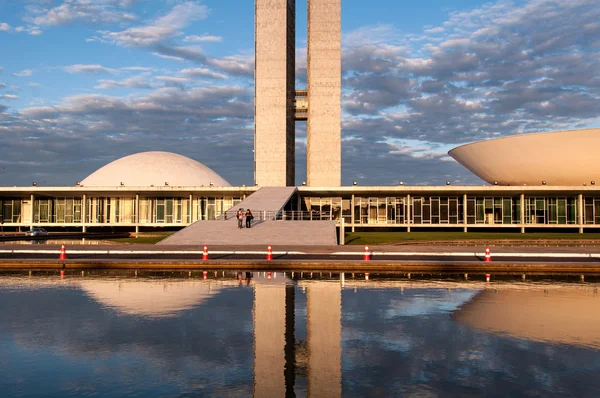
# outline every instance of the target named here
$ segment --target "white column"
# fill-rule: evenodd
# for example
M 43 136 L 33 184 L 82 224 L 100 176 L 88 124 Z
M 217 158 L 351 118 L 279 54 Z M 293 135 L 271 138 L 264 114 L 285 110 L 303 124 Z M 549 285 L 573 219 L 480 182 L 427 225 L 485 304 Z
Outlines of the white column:
M 139 194 L 136 194 L 135 201 L 135 233 L 138 234 L 139 232 L 140 209 L 139 202 Z
M 463 231 L 466 232 L 467 232 L 468 228 L 467 229 L 468 220 L 467 207 L 468 199 L 467 194 L 464 194 L 463 197 L 463 226 L 464 224 Z
M 412 221 L 411 208 L 411 197 L 409 193 L 406 197 L 406 217 L 405 217 L 407 225 L 407 232 L 409 232 L 412 230 L 411 229 L 410 225 Z
M 578 212 L 577 216 L 579 227 L 579 233 L 582 234 L 583 232 L 583 224 L 584 226 L 583 219 L 583 195 L 579 193 L 577 202 L 578 204 Z
M 86 194 L 83 194 L 82 197 L 82 231 L 83 233 L 87 232 L 86 222 L 87 214 L 87 198 Z
M 34 216 L 35 206 L 34 207 L 35 196 L 32 194 L 31 193 L 30 200 L 30 217 L 29 228 L 32 229 L 33 227 L 34 220 Z
M 351 216 L 352 232 L 355 232 L 355 205 L 354 207 L 355 201 L 355 196 L 356 195 L 352 194 L 351 201 Z
M 520 196 L 520 209 L 521 229 L 521 233 L 525 233 L 525 196 L 523 192 Z

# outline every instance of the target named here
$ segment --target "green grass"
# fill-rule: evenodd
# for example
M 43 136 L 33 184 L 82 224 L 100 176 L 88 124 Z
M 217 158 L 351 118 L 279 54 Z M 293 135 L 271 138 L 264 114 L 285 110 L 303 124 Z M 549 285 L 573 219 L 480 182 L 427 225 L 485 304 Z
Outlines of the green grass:
M 600 240 L 600 233 L 588 233 L 584 234 L 572 233 L 528 233 L 522 234 L 520 233 L 498 232 L 393 232 L 356 232 L 345 234 L 345 243 L 353 245 L 394 243 L 414 243 L 430 241 L 486 241 L 509 240 L 516 240 L 520 241 L 533 240 Z
M 116 243 L 121 244 L 155 244 L 169 236 L 175 232 L 161 232 L 159 233 L 152 233 L 144 234 L 142 233 L 138 235 L 138 237 L 119 238 L 111 239 L 106 239 L 107 241 Z

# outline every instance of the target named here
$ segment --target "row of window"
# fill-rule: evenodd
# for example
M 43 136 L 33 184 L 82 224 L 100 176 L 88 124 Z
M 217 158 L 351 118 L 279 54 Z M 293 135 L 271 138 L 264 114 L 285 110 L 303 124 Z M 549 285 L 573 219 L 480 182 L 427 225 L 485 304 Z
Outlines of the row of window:
M 478 197 L 468 196 L 465 209 L 463 197 L 413 196 L 409 199 L 405 197 L 355 197 L 353 204 L 351 198 L 333 197 L 305 197 L 300 201 L 292 200 L 286 207 L 286 219 L 339 220 L 342 216 L 347 223 L 368 224 L 463 224 L 466 218 L 467 224 L 521 224 L 521 206 L 520 197 Z M 85 223 L 140 223 L 144 224 L 163 223 L 169 224 L 178 223 L 187 224 L 200 220 L 213 220 L 241 201 L 241 197 L 205 197 L 187 198 L 141 198 L 137 207 L 135 198 L 88 198 L 84 214 L 82 198 L 67 198 L 35 199 L 32 206 L 29 200 L 13 199 L 0 199 L 0 222 L 5 223 L 21 223 L 32 219 L 35 224 L 52 223 L 81 223 L 85 215 Z M 576 197 L 526 197 L 523 211 L 525 224 L 578 224 L 578 206 Z M 583 197 L 583 219 L 585 224 L 600 224 L 600 197 Z M 136 212 L 139 208 L 139 222 Z
M 354 209 L 354 224 L 464 224 L 465 218 L 463 197 L 444 197 L 414 196 L 409 199 L 405 197 L 355 197 L 353 205 Z M 466 203 L 466 224 L 521 224 L 521 208 L 520 197 L 476 197 L 468 196 Z M 577 224 L 577 197 L 525 197 L 524 224 Z M 336 220 L 343 216 L 346 223 L 352 223 L 352 211 L 350 199 L 309 197 L 304 199 L 302 213 L 306 212 L 303 219 Z M 600 198 L 584 198 L 584 219 L 586 224 L 600 224 Z

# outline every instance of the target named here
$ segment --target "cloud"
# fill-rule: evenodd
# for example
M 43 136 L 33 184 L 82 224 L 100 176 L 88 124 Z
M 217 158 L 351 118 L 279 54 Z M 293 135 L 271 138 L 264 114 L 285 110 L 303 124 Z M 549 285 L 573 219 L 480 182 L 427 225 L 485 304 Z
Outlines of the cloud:
M 189 78 L 180 77 L 168 76 L 157 76 L 156 79 L 165 83 L 166 86 L 173 87 L 178 87 L 183 89 L 186 83 L 190 82 Z
M 120 81 L 110 80 L 99 80 L 100 84 L 94 87 L 94 88 L 103 90 L 104 89 L 127 88 L 132 89 L 150 89 L 154 87 L 148 82 L 148 74 L 140 75 L 124 79 Z
M 1 23 L 0 24 L 0 31 L 9 31 L 11 30 L 11 26 L 8 24 L 3 22 Z
M 152 52 L 152 55 L 165 59 L 173 60 L 178 61 L 184 61 L 185 59 L 181 57 L 168 55 L 162 54 L 158 52 Z
M 220 36 L 215 36 L 206 34 L 202 36 L 192 35 L 187 36 L 182 40 L 185 42 L 199 43 L 200 42 L 222 42 L 223 38 Z
M 6 86 L 6 84 L 4 83 L 0 83 L 0 89 L 7 87 Z
M 15 95 L 9 94 L 3 94 L 5 95 L 0 95 L 0 99 L 9 100 L 15 100 L 19 99 L 19 97 Z
M 185 27 L 192 21 L 206 18 L 208 14 L 208 7 L 192 2 L 185 2 L 175 6 L 170 12 L 146 25 L 132 28 L 116 32 L 104 30 L 98 32 L 101 36 L 102 40 L 126 47 L 147 47 L 164 41 L 172 38 L 180 34 L 180 30 Z
M 458 183 L 481 184 L 480 180 L 445 155 L 447 149 L 462 143 L 522 133 L 586 127 L 600 122 L 600 38 L 600 4 L 593 0 L 555 1 L 530 0 L 526 2 L 499 1 L 468 10 L 449 14 L 447 21 L 437 26 L 428 26 L 421 34 L 407 34 L 393 24 L 366 26 L 343 34 L 343 142 L 342 146 L 343 184 L 350 184 L 355 180 L 365 184 L 444 184 L 446 180 Z M 177 13 L 177 22 L 168 25 L 158 18 L 129 29 L 115 29 L 113 37 L 101 35 L 97 39 L 128 47 L 137 47 L 159 56 L 190 61 L 197 67 L 179 68 L 176 72 L 160 70 L 160 76 L 143 75 L 130 77 L 126 71 L 154 72 L 158 69 L 118 68 L 127 79 L 98 80 L 97 89 L 144 89 L 122 97 L 98 95 L 73 96 L 51 106 L 38 106 L 7 113 L 5 104 L 0 111 L 0 134 L 11 131 L 0 150 L 0 158 L 15 162 L 19 161 L 17 154 L 35 150 L 48 165 L 60 158 L 65 174 L 49 172 L 48 179 L 77 181 L 110 159 L 123 155 L 129 150 L 169 150 L 189 155 L 215 169 L 234 184 L 252 184 L 253 112 L 253 87 L 254 58 L 249 53 L 219 58 L 212 57 L 201 48 L 202 41 L 184 33 L 193 19 L 183 13 Z M 305 127 L 300 123 L 297 128 L 298 183 L 303 179 L 302 158 L 306 151 Z M 39 169 L 15 169 L 12 185 L 18 184 L 25 172 L 36 173 Z M 94 157 L 82 159 L 79 153 L 90 153 L 89 142 L 94 142 Z M 64 165 L 70 162 L 79 166 L 68 170 Z
M 217 79 L 226 80 L 228 76 L 216 73 L 208 69 L 204 68 L 187 68 L 180 71 L 181 74 L 187 75 L 193 77 L 197 77 Z
M 18 72 L 12 73 L 13 76 L 20 77 L 27 77 L 32 76 L 33 72 L 33 70 L 32 70 L 27 69 L 20 72 Z
M 98 64 L 76 64 L 74 65 L 66 66 L 62 69 L 67 72 L 73 74 L 84 74 L 88 75 L 109 74 L 117 74 L 120 72 L 116 69 L 108 68 Z
M 512 134 L 582 126 L 586 120 L 591 124 L 600 112 L 600 67 L 599 44 L 591 39 L 590 34 L 600 34 L 600 5 L 592 0 L 580 0 L 572 2 L 550 2 L 534 0 L 520 6 L 510 2 L 491 3 L 469 11 L 453 13 L 443 26 L 427 29 L 423 36 L 405 36 L 388 25 L 360 29 L 345 35 L 343 59 L 344 81 L 344 108 L 347 113 L 359 116 L 349 122 L 352 134 L 363 138 L 376 130 L 378 134 L 403 139 L 416 139 L 441 143 L 461 143 Z M 578 24 L 567 24 L 564 20 L 577 20 Z
M 158 150 L 172 151 L 190 156 L 213 168 L 233 183 L 247 184 L 252 180 L 253 92 L 251 88 L 236 86 L 194 87 L 183 90 L 173 87 L 158 88 L 145 95 L 121 97 L 98 95 L 80 95 L 67 98 L 60 104 L 53 106 L 42 106 L 23 109 L 16 114 L 16 119 L 4 124 L 0 123 L 0 133 L 11 131 L 10 137 L 4 141 L 0 152 L 4 161 L 20 164 L 17 154 L 34 149 L 38 160 L 51 165 L 47 173 L 34 167 L 24 166 L 12 178 L 18 180 L 28 173 L 43 173 L 45 179 L 59 184 L 80 180 L 111 159 L 126 155 L 133 151 Z M 61 165 L 78 164 L 76 168 L 61 168 L 64 172 L 56 173 L 57 159 Z M 234 152 L 236 157 L 226 167 L 221 161 Z M 8 176 L 4 175 L 1 185 L 9 183 Z M 90 153 L 94 155 L 82 159 L 80 153 Z M 90 142 L 94 142 L 93 150 L 89 148 Z
M 108 24 L 120 22 L 130 22 L 136 19 L 135 15 L 123 11 L 123 8 L 131 4 L 131 2 L 107 0 L 98 1 L 82 0 L 66 0 L 61 5 L 51 8 L 35 5 L 28 7 L 32 15 L 28 16 L 25 20 L 35 26 L 42 27 L 64 25 L 80 22 L 94 24 Z

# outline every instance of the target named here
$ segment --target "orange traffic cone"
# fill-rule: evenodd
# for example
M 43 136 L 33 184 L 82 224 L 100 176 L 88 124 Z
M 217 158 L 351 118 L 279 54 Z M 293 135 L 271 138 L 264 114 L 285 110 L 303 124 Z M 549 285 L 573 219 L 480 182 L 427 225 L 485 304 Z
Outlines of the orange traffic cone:
M 365 273 L 365 280 L 368 281 L 369 279 L 369 273 Z
M 202 259 L 203 260 L 207 260 L 209 259 L 208 254 L 208 250 L 206 245 L 205 245 L 203 250 Z
M 65 248 L 64 242 L 61 247 L 59 258 L 59 260 L 66 260 L 67 258 Z
M 203 271 L 203 279 L 206 280 L 207 278 L 207 271 Z
M 271 272 L 268 272 L 268 280 L 271 280 L 271 274 L 272 276 Z
M 272 250 L 272 249 L 271 245 L 268 245 L 266 257 L 266 260 L 270 260 L 269 261 L 273 259 Z
M 486 282 L 490 282 L 491 275 L 490 274 L 486 274 Z
M 365 245 L 364 256 L 364 261 L 370 261 L 371 258 L 371 254 L 369 250 L 368 245 Z
M 491 256 L 489 247 L 486 247 L 485 256 L 485 262 L 491 262 L 492 260 L 491 261 Z

